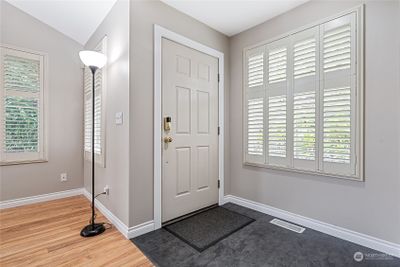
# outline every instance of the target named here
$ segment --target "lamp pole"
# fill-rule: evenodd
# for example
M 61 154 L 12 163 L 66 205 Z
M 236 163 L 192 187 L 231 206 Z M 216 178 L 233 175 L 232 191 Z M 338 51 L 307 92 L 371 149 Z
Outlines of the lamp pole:
M 92 141 L 91 139 L 92 145 L 91 153 L 92 161 L 92 173 L 91 171 L 92 179 L 92 218 L 91 220 L 92 224 L 92 228 L 94 228 L 95 222 L 94 224 L 95 216 L 95 193 L 94 195 L 95 189 L 95 138 L 95 75 L 97 68 L 98 67 L 91 66 L 89 67 L 92 73 L 92 135 L 91 133 Z

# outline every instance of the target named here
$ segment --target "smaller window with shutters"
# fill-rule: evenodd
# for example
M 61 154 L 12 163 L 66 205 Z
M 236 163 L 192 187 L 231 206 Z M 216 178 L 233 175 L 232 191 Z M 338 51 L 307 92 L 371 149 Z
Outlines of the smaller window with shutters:
M 95 132 L 94 141 L 95 162 L 100 166 L 105 167 L 105 106 L 106 84 L 106 75 L 107 65 L 101 69 L 98 69 L 95 74 L 95 109 L 94 128 Z M 92 73 L 90 69 L 85 66 L 84 71 L 84 148 L 85 160 L 91 160 L 92 142 L 92 90 L 93 92 L 92 83 Z M 94 50 L 106 54 L 107 37 L 104 37 Z
M 3 165 L 42 162 L 47 160 L 47 127 L 46 123 L 47 93 L 46 83 L 47 75 L 45 71 L 47 67 L 47 55 L 38 52 L 34 52 L 3 45 L 0 48 L 0 82 L 1 86 L 0 91 L 0 164 Z
M 361 6 L 274 40 L 244 50 L 244 163 L 251 165 L 352 179 L 363 180 L 363 23 L 363 6 Z

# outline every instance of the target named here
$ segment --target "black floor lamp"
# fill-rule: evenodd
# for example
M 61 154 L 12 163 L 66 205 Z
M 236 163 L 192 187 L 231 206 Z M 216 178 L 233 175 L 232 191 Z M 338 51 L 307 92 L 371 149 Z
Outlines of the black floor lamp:
M 106 63 L 107 59 L 105 55 L 101 53 L 94 51 L 81 51 L 79 54 L 81 61 L 91 70 L 92 74 L 92 131 L 91 138 L 92 136 L 91 145 L 91 154 L 92 158 L 91 162 L 92 166 L 92 201 L 91 205 L 92 211 L 91 221 L 89 225 L 85 226 L 81 231 L 80 235 L 83 237 L 87 237 L 99 235 L 105 231 L 104 223 L 95 223 L 95 204 L 94 206 L 95 198 L 95 154 L 94 150 L 95 142 L 95 74 L 97 70 L 102 68 Z

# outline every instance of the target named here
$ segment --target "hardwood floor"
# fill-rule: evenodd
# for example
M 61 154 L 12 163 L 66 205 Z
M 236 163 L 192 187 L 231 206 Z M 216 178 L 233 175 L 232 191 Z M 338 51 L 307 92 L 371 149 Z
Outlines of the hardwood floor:
M 0 212 L 0 266 L 76 266 L 153 266 L 140 250 L 113 227 L 101 235 L 95 237 L 83 238 L 79 234 L 82 227 L 86 225 L 90 217 L 90 202 L 83 196 L 77 196 L 68 198 L 2 210 Z M 106 218 L 98 211 L 96 222 L 107 222 Z

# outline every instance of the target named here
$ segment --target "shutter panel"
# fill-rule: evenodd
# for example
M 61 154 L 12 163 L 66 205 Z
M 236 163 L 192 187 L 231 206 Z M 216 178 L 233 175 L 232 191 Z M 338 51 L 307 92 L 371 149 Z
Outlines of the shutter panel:
M 91 101 L 91 93 L 89 93 L 85 92 L 85 99 L 84 104 L 85 102 L 84 113 L 84 148 L 86 152 L 91 152 L 91 141 L 92 123 L 91 124 L 92 117 L 92 113 L 91 108 L 92 110 Z
M 280 48 L 272 50 L 269 53 L 269 61 L 268 59 L 269 67 L 269 71 L 268 69 L 269 75 L 269 82 L 270 84 L 282 82 L 286 81 L 287 58 L 287 48 L 285 47 L 280 47 Z
M 85 67 L 85 107 L 84 130 L 84 143 L 85 141 L 84 147 L 86 152 L 91 152 L 92 142 L 92 86 L 92 75 L 91 70 L 87 67 Z M 102 112 L 102 98 L 101 100 L 102 92 L 102 69 L 96 71 L 95 76 L 95 154 L 101 154 L 101 130 Z
M 38 152 L 39 148 L 39 100 L 35 98 L 17 97 L 11 96 L 6 96 L 4 101 L 5 107 L 4 138 L 4 150 L 6 153 L 21 152 Z
M 318 162 L 317 159 L 317 110 L 319 103 L 318 99 L 319 73 L 317 66 L 319 59 L 318 49 L 319 27 L 316 27 L 297 33 L 292 36 L 293 50 L 293 168 L 316 171 Z
M 264 126 L 265 102 L 264 98 L 265 92 L 264 80 L 265 60 L 265 46 L 252 49 L 246 52 L 246 56 L 245 99 L 245 114 L 244 114 L 246 123 L 245 138 L 245 159 L 247 162 L 260 163 L 265 163 L 265 133 Z
M 248 115 L 247 119 L 248 125 L 247 129 L 248 139 L 248 155 L 255 155 L 262 156 L 264 147 L 264 125 L 263 121 L 264 107 L 264 100 L 265 99 L 261 98 L 248 99 L 248 111 L 247 115 Z
M 330 30 L 324 33 L 323 42 L 324 53 L 323 56 L 323 66 L 324 72 L 330 72 L 340 70 L 349 69 L 351 64 L 351 58 L 350 54 L 351 46 L 351 31 L 350 24 L 346 24 Z
M 268 125 L 269 139 L 269 145 L 268 145 L 270 157 L 279 157 L 286 158 L 286 122 L 287 124 L 286 117 L 287 113 L 286 111 L 287 107 L 286 100 L 286 96 L 284 95 L 282 96 L 273 96 L 269 97 L 269 101 L 268 105 L 269 107 L 268 111 L 269 117 Z
M 294 44 L 294 78 L 297 79 L 309 76 L 314 76 L 316 73 L 316 40 L 314 36 L 301 41 Z M 301 35 L 302 33 L 295 35 Z
M 96 71 L 95 78 L 95 124 L 94 122 L 95 128 L 95 153 L 97 154 L 101 154 L 102 150 L 101 143 L 102 131 L 101 133 L 102 109 L 102 85 L 103 81 L 102 76 L 103 70 L 101 69 Z
M 316 120 L 315 111 L 315 92 L 309 92 L 305 93 L 301 93 L 295 94 L 294 99 L 294 159 L 308 160 L 315 161 L 315 124 Z
M 321 43 L 322 51 L 321 55 L 322 59 L 322 64 L 321 71 L 323 75 L 321 90 L 323 90 L 322 129 L 322 156 L 321 163 L 323 171 L 330 173 L 353 175 L 355 174 L 355 119 L 356 112 L 355 91 L 355 81 L 356 76 L 355 67 L 356 56 L 355 49 L 355 14 L 353 13 L 321 25 L 321 32 L 322 36 Z
M 91 124 L 92 117 L 92 113 L 91 111 L 92 107 L 91 102 L 92 96 L 91 98 L 92 84 L 91 86 L 92 81 L 91 72 L 89 68 L 85 67 L 84 70 L 84 113 L 85 111 L 84 118 L 84 148 L 86 152 L 91 152 L 91 143 L 92 123 Z
M 249 57 L 248 62 L 248 87 L 251 88 L 264 85 L 263 84 L 264 74 L 264 62 L 263 57 L 264 57 L 263 53 L 259 53 Z
M 323 139 L 324 146 L 323 161 L 328 162 L 350 164 L 351 134 L 351 110 L 350 91 L 350 87 L 344 87 L 342 88 L 328 89 L 324 91 L 324 108 L 323 119 L 324 125 L 323 130 L 324 134 Z
M 290 38 L 288 37 L 274 42 L 267 45 L 268 65 L 267 72 L 268 82 L 266 90 L 268 107 L 266 109 L 268 116 L 267 124 L 268 134 L 268 156 L 267 160 L 269 165 L 288 166 L 289 162 L 288 151 L 288 126 L 287 128 L 288 120 L 288 63 L 288 50 Z
M 44 159 L 44 148 L 43 103 L 43 56 L 12 49 L 8 48 L 1 48 L 1 55 L 2 75 L 1 79 L 2 83 L 1 102 L 0 106 L 2 115 L 0 120 L 1 128 L 1 161 L 5 162 L 20 161 L 28 161 Z

